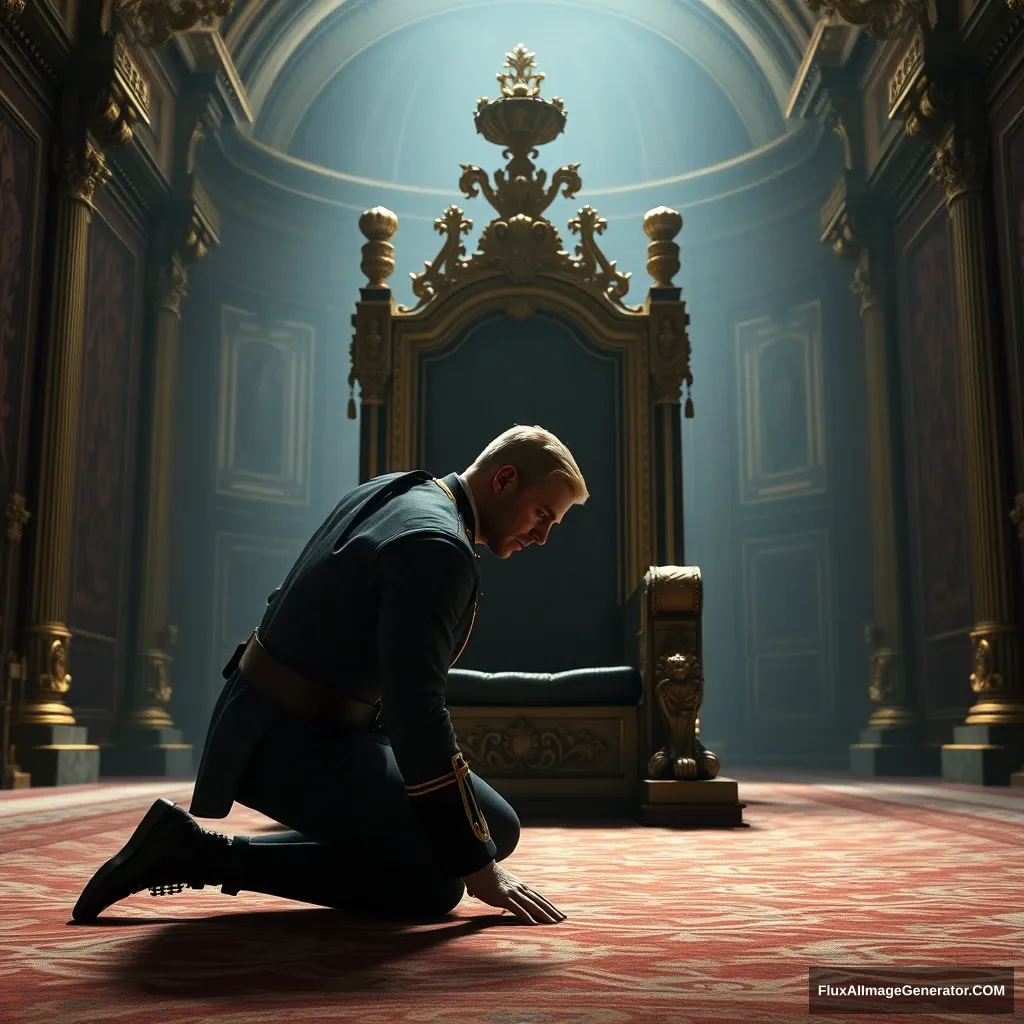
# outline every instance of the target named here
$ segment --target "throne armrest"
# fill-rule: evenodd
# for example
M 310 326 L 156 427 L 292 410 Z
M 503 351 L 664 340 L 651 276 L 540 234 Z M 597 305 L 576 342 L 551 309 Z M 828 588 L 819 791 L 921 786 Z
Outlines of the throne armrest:
M 703 591 L 701 571 L 697 566 L 651 566 L 641 583 L 627 601 L 624 609 L 627 634 L 626 650 L 640 670 L 643 682 L 640 710 L 638 754 L 642 778 L 648 774 L 650 757 L 663 746 L 675 749 L 679 744 L 678 728 L 673 728 L 673 717 L 684 733 L 689 731 L 685 721 L 666 712 L 659 704 L 657 689 L 659 682 L 670 678 L 681 679 L 687 667 L 696 664 L 700 687 L 692 717 L 694 725 L 703 693 L 702 658 L 702 615 Z

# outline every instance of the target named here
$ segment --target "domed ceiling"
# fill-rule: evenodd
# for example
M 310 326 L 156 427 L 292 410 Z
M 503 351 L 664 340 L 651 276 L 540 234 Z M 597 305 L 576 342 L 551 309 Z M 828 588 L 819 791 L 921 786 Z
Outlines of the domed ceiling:
M 522 41 L 535 54 L 544 96 L 561 96 L 569 117 L 564 135 L 543 149 L 543 167 L 579 161 L 588 195 L 667 180 L 727 162 L 768 145 L 799 126 L 786 123 L 782 109 L 815 19 L 800 0 L 247 0 L 222 27 L 254 111 L 253 140 L 264 147 L 362 181 L 386 183 L 429 194 L 451 193 L 460 163 L 495 164 L 501 155 L 474 132 L 472 113 L 478 96 L 494 96 L 505 53 Z

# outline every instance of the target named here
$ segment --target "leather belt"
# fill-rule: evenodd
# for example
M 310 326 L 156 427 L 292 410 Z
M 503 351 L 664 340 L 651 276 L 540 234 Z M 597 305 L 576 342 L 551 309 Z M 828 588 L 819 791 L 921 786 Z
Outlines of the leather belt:
M 380 703 L 370 704 L 347 695 L 332 692 L 328 688 L 305 677 L 273 657 L 261 643 L 254 629 L 242 651 L 238 666 L 246 682 L 287 711 L 303 718 L 327 719 L 344 728 L 373 728 L 380 714 Z

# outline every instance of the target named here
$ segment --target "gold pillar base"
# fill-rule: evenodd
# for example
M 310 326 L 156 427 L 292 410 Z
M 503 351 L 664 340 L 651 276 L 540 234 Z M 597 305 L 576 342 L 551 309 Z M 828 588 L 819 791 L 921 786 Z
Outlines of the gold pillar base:
M 867 724 L 867 729 L 879 729 L 883 730 L 913 728 L 917 728 L 918 724 L 916 717 L 909 709 L 899 706 L 891 705 L 877 708 L 872 714 Z
M 50 621 L 26 629 L 26 696 L 24 702 L 17 707 L 14 722 L 16 726 L 74 727 L 76 723 L 72 709 L 64 702 L 64 695 L 70 690 L 71 676 L 67 671 L 71 633 L 63 623 Z
M 1024 701 L 1013 699 L 1002 700 L 989 697 L 979 699 L 970 709 L 964 723 L 966 726 L 983 725 L 996 726 L 1000 725 L 1017 726 L 1024 726 Z

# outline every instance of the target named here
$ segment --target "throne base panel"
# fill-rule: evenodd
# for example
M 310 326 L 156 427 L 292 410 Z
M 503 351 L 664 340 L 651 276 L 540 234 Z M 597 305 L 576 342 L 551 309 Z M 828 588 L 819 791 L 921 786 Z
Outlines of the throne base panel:
M 738 785 L 735 779 L 719 777 L 711 780 L 644 780 L 641 785 L 641 797 L 640 820 L 643 825 L 666 827 L 743 827 L 742 809 L 746 806 L 738 800 Z

